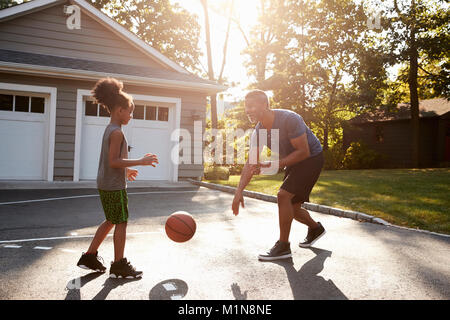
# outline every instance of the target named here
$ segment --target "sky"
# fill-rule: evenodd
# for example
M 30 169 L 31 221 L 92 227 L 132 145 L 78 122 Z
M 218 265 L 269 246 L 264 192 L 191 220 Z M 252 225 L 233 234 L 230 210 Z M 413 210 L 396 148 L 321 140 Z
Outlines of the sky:
M 235 101 L 244 97 L 247 87 L 251 80 L 248 76 L 244 63 L 244 56 L 240 54 L 246 46 L 245 40 L 234 22 L 231 27 L 228 45 L 224 75 L 230 82 L 236 82 L 235 86 L 229 88 L 225 93 L 225 101 Z M 213 59 L 214 76 L 218 77 L 220 72 L 223 56 L 223 49 L 228 21 L 227 18 L 227 12 L 220 14 L 211 9 L 209 13 Z M 170 0 L 174 3 L 178 3 L 182 7 L 198 16 L 198 21 L 202 28 L 199 45 L 204 55 L 200 60 L 207 71 L 206 39 L 204 27 L 204 12 L 200 0 Z M 258 0 L 235 0 L 234 5 L 237 16 L 240 17 L 241 24 L 247 35 L 252 25 L 256 24 L 257 18 L 257 12 L 255 7 Z M 225 2 L 227 0 L 209 0 L 211 7 Z

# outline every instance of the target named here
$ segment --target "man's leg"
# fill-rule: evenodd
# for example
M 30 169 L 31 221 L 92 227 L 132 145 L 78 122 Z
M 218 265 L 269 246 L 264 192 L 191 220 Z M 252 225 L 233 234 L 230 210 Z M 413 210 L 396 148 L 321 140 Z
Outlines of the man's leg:
M 314 229 L 318 227 L 319 227 L 318 223 L 314 221 L 307 210 L 301 207 L 302 203 L 295 203 L 297 204 L 293 204 L 294 212 L 294 218 L 299 222 L 308 226 L 309 228 Z
M 294 208 L 291 201 L 294 196 L 295 195 L 283 189 L 280 189 L 277 195 L 277 200 L 279 212 L 279 220 L 280 236 L 279 240 L 283 242 L 289 242 L 289 237 L 292 221 L 294 217 Z

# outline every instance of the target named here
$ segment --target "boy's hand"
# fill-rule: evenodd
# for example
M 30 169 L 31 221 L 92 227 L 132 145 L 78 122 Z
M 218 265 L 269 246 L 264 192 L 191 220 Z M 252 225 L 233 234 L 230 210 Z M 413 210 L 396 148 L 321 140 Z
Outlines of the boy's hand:
M 130 181 L 134 181 L 136 178 L 138 174 L 138 170 L 134 169 L 126 168 L 127 169 L 126 173 L 127 175 L 127 179 Z
M 233 200 L 232 207 L 233 214 L 237 216 L 239 213 L 239 205 L 241 204 L 242 207 L 245 208 L 244 204 L 244 200 L 243 196 L 241 192 L 236 192 Z
M 148 153 L 142 158 L 141 159 L 141 165 L 150 165 L 154 167 L 156 166 L 157 165 L 154 165 L 159 163 L 156 155 Z

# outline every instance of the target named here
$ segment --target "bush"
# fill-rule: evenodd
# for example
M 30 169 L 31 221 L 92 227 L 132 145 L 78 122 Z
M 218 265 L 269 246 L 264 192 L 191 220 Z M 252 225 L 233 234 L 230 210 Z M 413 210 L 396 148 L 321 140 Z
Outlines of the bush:
M 204 178 L 207 180 L 229 180 L 229 176 L 230 174 L 229 169 L 225 167 L 215 166 L 209 166 L 204 168 Z
M 327 150 L 323 150 L 324 160 L 324 169 L 327 170 L 335 170 L 342 169 L 343 167 L 343 162 L 345 154 L 345 152 L 340 144 L 335 144 L 335 145 Z
M 352 142 L 349 147 L 346 151 L 342 164 L 344 169 L 372 169 L 381 167 L 381 164 L 384 158 L 384 157 L 379 154 L 368 147 L 368 146 L 361 142 Z
M 245 164 L 231 164 L 233 165 L 229 165 L 228 167 L 230 175 L 240 175 L 242 172 L 244 165 Z

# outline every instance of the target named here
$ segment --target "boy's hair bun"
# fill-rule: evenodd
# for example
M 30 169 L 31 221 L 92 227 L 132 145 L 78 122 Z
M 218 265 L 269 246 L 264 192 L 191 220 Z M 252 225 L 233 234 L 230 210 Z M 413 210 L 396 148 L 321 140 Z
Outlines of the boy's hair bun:
M 123 87 L 123 82 L 111 77 L 106 77 L 108 78 L 103 78 L 98 81 L 97 82 L 92 90 L 93 97 L 95 98 L 96 102 L 104 106 L 111 112 L 116 106 L 120 106 L 125 108 L 129 106 L 132 101 L 129 101 L 131 97 L 122 91 Z

